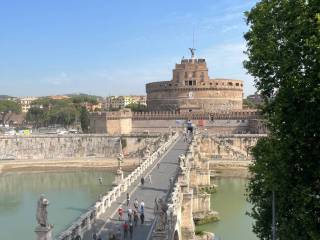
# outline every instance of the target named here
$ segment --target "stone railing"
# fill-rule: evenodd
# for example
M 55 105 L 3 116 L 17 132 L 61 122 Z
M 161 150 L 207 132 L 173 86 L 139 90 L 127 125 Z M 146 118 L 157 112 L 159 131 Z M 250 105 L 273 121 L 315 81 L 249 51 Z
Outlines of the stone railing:
M 110 208 L 112 203 L 114 203 L 121 194 L 127 191 L 127 190 L 141 175 L 145 173 L 146 169 L 152 165 L 154 161 L 160 158 L 169 148 L 177 139 L 179 135 L 175 133 L 162 145 L 154 152 L 150 156 L 145 158 L 143 162 L 137 168 L 121 181 L 121 183 L 116 186 L 110 191 L 100 198 L 88 211 L 83 214 L 69 227 L 64 231 L 58 235 L 57 240 L 73 240 L 78 236 L 82 237 L 85 231 L 89 230 L 93 222 L 109 208 Z
M 166 221 L 165 227 L 161 229 L 159 225 L 163 225 L 163 221 L 162 223 L 159 215 L 156 216 L 151 240 L 168 240 L 175 239 L 178 235 L 181 240 L 182 214 L 184 210 L 183 204 L 184 194 L 189 191 L 189 183 L 190 161 L 192 157 L 191 153 L 193 148 L 193 144 L 190 144 L 186 154 L 179 155 L 179 167 L 175 175 L 173 186 L 170 189 L 165 199 L 167 204 Z

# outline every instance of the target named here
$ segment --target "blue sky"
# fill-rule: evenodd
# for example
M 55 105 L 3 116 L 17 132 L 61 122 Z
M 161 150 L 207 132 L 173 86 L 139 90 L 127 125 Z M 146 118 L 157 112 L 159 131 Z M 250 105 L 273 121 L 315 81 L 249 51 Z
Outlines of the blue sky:
M 180 61 L 182 56 L 189 57 L 188 48 L 192 46 L 192 35 L 195 31 L 195 39 L 196 57 L 207 58 L 210 78 L 222 77 L 245 80 L 245 95 L 254 93 L 253 78 L 247 74 L 242 65 L 244 58 L 245 42 L 242 35 L 247 29 L 244 19 L 243 12 L 250 9 L 258 1 L 254 0 L 199 0 L 195 1 L 179 0 L 73 0 L 37 1 L 33 0 L 1 1 L 0 8 L 0 94 L 7 94 L 17 96 L 38 96 L 82 92 L 104 96 L 110 95 L 145 94 L 145 83 L 155 81 L 170 80 L 174 64 Z

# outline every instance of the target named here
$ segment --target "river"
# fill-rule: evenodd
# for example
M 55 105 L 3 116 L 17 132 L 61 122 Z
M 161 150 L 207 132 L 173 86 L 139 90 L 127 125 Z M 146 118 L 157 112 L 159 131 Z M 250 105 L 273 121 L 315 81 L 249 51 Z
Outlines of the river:
M 74 172 L 45 172 L 37 173 L 33 172 L 19 173 L 12 173 L 0 176 L 0 240 L 25 239 L 31 240 L 35 238 L 34 230 L 37 224 L 35 218 L 37 200 L 42 193 L 49 199 L 50 205 L 48 208 L 48 215 L 49 223 L 54 225 L 53 233 L 54 235 L 60 232 L 70 223 L 75 219 L 96 201 L 99 195 L 108 191 L 114 178 L 114 174 L 110 172 L 85 170 Z M 103 177 L 103 183 L 99 185 L 98 178 Z
M 220 221 L 203 225 L 197 227 L 197 230 L 202 230 L 206 231 L 213 232 L 219 237 L 219 240 L 257 240 L 258 238 L 253 234 L 252 229 L 253 219 L 246 215 L 246 212 L 250 211 L 250 204 L 246 200 L 245 192 L 246 185 L 248 180 L 241 178 L 221 178 L 213 180 L 218 186 L 217 192 L 211 196 L 211 208 L 219 212 Z

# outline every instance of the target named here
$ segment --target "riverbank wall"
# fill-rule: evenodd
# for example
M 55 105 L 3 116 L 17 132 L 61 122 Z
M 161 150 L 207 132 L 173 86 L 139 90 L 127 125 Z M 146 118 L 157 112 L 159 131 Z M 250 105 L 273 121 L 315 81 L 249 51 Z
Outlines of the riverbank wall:
M 104 134 L 78 134 L 74 135 L 45 135 L 23 136 L 0 136 L 0 160 L 40 160 L 75 159 L 102 158 L 112 158 L 116 157 L 122 147 L 125 155 L 128 156 L 133 157 L 140 154 L 139 151 L 152 142 L 158 137 L 155 135 L 149 135 L 147 136 L 143 134 L 133 135 L 127 135 L 121 136 L 121 145 L 120 142 L 120 136 L 111 136 Z
M 210 167 L 211 173 L 211 177 L 231 177 L 244 178 L 248 178 L 250 177 L 249 166 L 254 162 L 250 161 L 239 161 L 225 160 L 223 161 L 211 160 L 209 165 Z

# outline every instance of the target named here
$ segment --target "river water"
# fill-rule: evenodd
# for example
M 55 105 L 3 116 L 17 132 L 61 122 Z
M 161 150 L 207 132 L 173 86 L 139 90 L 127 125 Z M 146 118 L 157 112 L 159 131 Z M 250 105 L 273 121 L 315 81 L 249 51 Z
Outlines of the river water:
M 206 231 L 213 232 L 219 237 L 219 240 L 255 240 L 259 239 L 252 233 L 252 228 L 253 220 L 245 213 L 250 211 L 250 204 L 246 201 L 245 192 L 246 185 L 248 180 L 240 178 L 220 178 L 214 180 L 214 183 L 218 185 L 218 191 L 211 196 L 211 208 L 219 212 L 220 221 L 203 225 L 197 227 L 198 230 L 202 230 Z
M 37 201 L 41 193 L 49 199 L 50 205 L 48 208 L 48 215 L 49 223 L 54 225 L 53 233 L 54 235 L 60 232 L 70 223 L 75 219 L 96 201 L 99 195 L 108 191 L 114 178 L 114 174 L 110 172 L 83 170 L 84 171 L 72 172 L 12 173 L 4 175 L 0 175 L 0 239 L 5 240 L 22 239 L 31 240 L 35 239 L 34 229 L 37 224 L 35 218 Z M 99 185 L 98 178 L 103 177 L 103 183 Z

